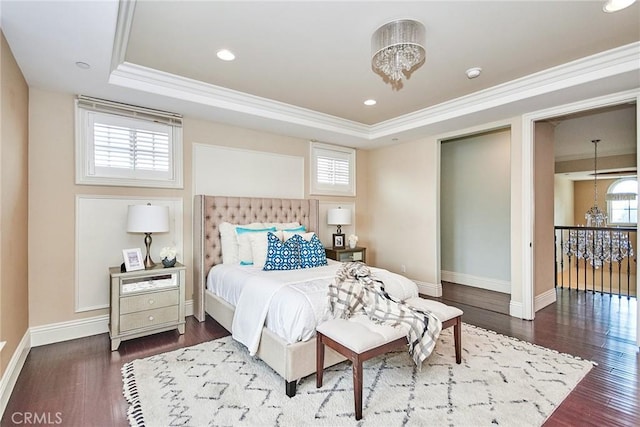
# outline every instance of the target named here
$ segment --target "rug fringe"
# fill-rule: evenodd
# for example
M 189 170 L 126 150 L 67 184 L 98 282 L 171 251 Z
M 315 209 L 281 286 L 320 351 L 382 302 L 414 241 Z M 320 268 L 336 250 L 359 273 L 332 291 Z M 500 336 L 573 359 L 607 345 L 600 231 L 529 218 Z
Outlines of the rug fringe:
M 479 330 L 496 335 L 499 335 L 506 338 L 517 342 L 526 344 L 539 349 L 550 351 L 554 353 L 569 357 L 576 360 L 583 361 L 590 363 L 594 366 L 598 366 L 598 363 L 594 361 L 585 359 L 584 358 L 567 353 L 563 353 L 556 350 L 533 343 L 514 337 L 502 334 L 492 330 L 487 329 L 474 325 L 463 322 L 463 325 L 466 327 L 473 328 Z
M 129 423 L 132 427 L 144 427 L 145 425 L 138 390 L 135 379 L 135 375 L 133 362 L 130 362 L 123 365 L 121 369 L 123 380 L 123 394 L 130 406 L 127 411 L 127 415 Z

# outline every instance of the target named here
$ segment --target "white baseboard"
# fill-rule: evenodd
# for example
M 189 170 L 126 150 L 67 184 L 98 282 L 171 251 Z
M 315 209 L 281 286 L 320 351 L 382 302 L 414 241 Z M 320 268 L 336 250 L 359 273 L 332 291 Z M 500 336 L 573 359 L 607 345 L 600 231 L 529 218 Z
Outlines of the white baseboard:
M 511 300 L 510 303 L 509 308 L 509 312 L 510 316 L 518 318 L 523 319 L 523 314 L 522 303 Z
M 441 273 L 441 280 L 454 283 L 481 288 L 487 290 L 511 294 L 511 283 L 507 281 L 497 279 L 482 277 L 461 273 L 442 270 Z
M 436 284 L 412 280 L 417 284 L 419 293 L 422 294 L 433 297 L 442 297 L 442 284 Z
M 194 305 L 193 300 L 188 300 L 186 301 L 185 302 L 185 316 L 193 316 L 194 310 Z
M 36 347 L 53 343 L 61 342 L 108 332 L 109 315 L 102 315 L 93 317 L 82 319 L 39 326 L 30 328 L 31 332 L 31 346 Z
M 552 288 L 547 291 L 535 297 L 534 302 L 534 311 L 536 312 L 549 305 L 555 302 L 557 298 L 556 296 L 556 292 L 555 288 Z
M 31 346 L 35 347 L 99 334 L 108 332 L 109 315 L 102 315 L 93 317 L 65 322 L 51 324 L 30 328 L 31 336 Z M 185 303 L 185 315 L 189 316 L 193 315 L 193 300 L 187 300 Z
M 12 356 L 0 380 L 0 418 L 3 415 L 19 375 L 23 367 L 31 347 L 30 345 L 31 339 L 29 330 L 27 330 Z
M 549 305 L 556 302 L 556 295 L 555 288 L 553 288 L 539 295 L 534 298 L 534 313 Z M 517 318 L 524 319 L 523 312 L 523 307 L 521 302 L 516 302 L 512 300 L 510 303 L 510 315 Z M 534 320 L 532 319 L 526 319 L 529 320 Z

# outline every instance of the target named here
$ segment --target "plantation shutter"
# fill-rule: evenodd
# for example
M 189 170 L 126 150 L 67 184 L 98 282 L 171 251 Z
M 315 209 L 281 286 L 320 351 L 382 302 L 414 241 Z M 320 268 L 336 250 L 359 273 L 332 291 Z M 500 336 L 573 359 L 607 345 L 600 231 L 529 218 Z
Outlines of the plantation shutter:
M 349 148 L 326 145 L 327 144 L 312 143 L 312 183 L 311 194 L 328 194 L 351 195 L 355 195 L 355 150 Z
M 169 132 L 124 127 L 101 123 L 99 119 L 94 122 L 93 128 L 94 136 L 94 156 L 96 168 L 102 167 L 109 168 L 121 168 L 135 170 L 147 170 L 169 172 Z
M 176 164 L 176 156 L 181 160 L 181 115 L 80 96 L 77 101 L 77 105 L 83 128 L 82 152 L 85 158 L 82 165 L 87 167 L 78 183 L 176 187 L 181 186 L 181 177 L 176 179 L 180 165 Z
M 317 180 L 319 183 L 336 185 L 348 185 L 350 180 L 349 171 L 349 164 L 348 160 L 322 156 L 318 156 L 317 161 Z

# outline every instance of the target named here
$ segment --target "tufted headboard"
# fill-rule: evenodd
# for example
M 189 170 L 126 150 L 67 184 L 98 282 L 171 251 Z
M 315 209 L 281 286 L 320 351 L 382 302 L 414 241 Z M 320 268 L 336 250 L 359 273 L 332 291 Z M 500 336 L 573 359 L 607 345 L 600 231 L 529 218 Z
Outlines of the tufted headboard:
M 194 200 L 193 242 L 194 248 L 194 314 L 198 320 L 203 321 L 205 317 L 204 299 L 207 275 L 212 266 L 222 262 L 222 258 L 219 229 L 219 224 L 226 221 L 235 224 L 246 224 L 254 222 L 298 222 L 311 231 L 318 231 L 319 219 L 318 200 L 312 199 L 281 199 L 195 195 Z

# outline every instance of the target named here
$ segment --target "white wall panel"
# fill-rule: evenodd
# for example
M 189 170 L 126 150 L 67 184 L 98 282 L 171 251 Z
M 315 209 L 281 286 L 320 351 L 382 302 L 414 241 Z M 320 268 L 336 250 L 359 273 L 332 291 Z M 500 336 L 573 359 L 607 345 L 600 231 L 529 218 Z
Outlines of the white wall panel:
M 178 252 L 177 259 L 183 261 L 183 203 L 181 198 L 156 198 L 77 195 L 76 200 L 76 222 L 75 307 L 76 312 L 105 308 L 109 306 L 109 282 L 108 267 L 119 266 L 123 261 L 122 249 L 140 248 L 144 257 L 146 253 L 143 234 L 126 233 L 127 212 L 129 205 L 150 203 L 156 205 L 168 206 L 170 213 L 170 232 L 152 234 L 151 256 L 155 262 L 160 262 L 159 251 L 166 246 L 175 246 Z
M 273 153 L 193 143 L 193 188 L 194 194 L 203 194 L 221 196 L 263 197 L 288 198 L 304 198 L 304 158 L 300 156 L 285 155 Z

